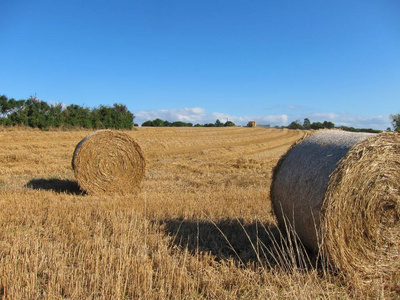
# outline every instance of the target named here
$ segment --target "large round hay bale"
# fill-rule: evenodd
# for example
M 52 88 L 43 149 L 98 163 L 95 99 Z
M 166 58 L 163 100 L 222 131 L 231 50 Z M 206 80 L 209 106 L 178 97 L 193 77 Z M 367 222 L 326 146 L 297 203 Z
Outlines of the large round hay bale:
M 358 274 L 365 278 L 393 276 L 399 272 L 400 266 L 400 135 L 393 133 L 372 134 L 335 131 L 326 131 L 314 135 L 293 146 L 281 159 L 275 169 L 271 191 L 271 199 L 280 225 L 290 224 L 305 246 L 313 250 L 322 252 L 334 266 L 348 274 Z
M 107 194 L 129 194 L 136 193 L 140 190 L 140 186 L 145 174 L 145 160 L 140 147 L 128 134 L 122 132 L 109 130 L 99 130 L 88 135 L 78 143 L 73 154 L 72 165 L 76 178 L 81 189 L 87 193 L 92 195 Z

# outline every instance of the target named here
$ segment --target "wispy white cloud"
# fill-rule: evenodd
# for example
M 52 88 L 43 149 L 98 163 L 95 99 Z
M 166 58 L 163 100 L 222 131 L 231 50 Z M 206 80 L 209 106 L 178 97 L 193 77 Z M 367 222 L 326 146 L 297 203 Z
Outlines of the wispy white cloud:
M 390 119 L 388 115 L 365 116 L 356 116 L 345 113 L 333 113 L 329 112 L 305 114 L 285 114 L 255 115 L 246 115 L 240 116 L 217 112 L 206 113 L 205 108 L 195 107 L 193 108 L 184 108 L 152 110 L 143 110 L 134 112 L 136 123 L 141 124 L 145 121 L 159 118 L 163 120 L 167 120 L 171 122 L 178 121 L 190 122 L 194 124 L 198 123 L 202 124 L 209 123 L 213 123 L 218 119 L 222 122 L 231 121 L 238 125 L 245 125 L 250 121 L 255 121 L 259 124 L 263 125 L 280 126 L 285 126 L 293 121 L 298 120 L 302 123 L 305 118 L 309 118 L 311 122 L 316 122 L 331 121 L 337 126 L 347 126 L 359 128 L 364 128 L 385 129 L 390 126 Z

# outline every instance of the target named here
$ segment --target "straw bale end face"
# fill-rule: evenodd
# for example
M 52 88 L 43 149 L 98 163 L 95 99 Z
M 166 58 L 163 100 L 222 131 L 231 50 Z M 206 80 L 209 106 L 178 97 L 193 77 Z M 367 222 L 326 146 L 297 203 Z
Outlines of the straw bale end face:
M 290 149 L 275 168 L 273 182 L 271 188 L 271 199 L 280 225 L 289 222 L 305 245 L 315 251 L 322 251 L 335 267 L 349 274 L 364 278 L 392 278 L 400 269 L 400 135 L 395 133 L 369 134 L 352 133 L 337 131 L 329 131 L 316 134 Z
M 85 137 L 76 147 L 73 155 L 72 164 L 73 169 L 80 188 L 90 195 L 111 194 L 134 194 L 140 192 L 140 186 L 145 174 L 145 159 L 139 145 L 127 134 L 122 132 L 109 130 L 101 130 L 92 133 Z

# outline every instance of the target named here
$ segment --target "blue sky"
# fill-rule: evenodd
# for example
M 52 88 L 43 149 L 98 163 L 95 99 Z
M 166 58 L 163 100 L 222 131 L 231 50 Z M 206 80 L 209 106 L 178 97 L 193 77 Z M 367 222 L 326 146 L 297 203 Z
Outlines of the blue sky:
M 123 102 L 135 115 L 138 123 L 159 117 L 171 121 L 188 121 L 197 123 L 231 120 L 244 126 L 250 120 L 273 125 L 287 125 L 294 120 L 331 121 L 338 125 L 384 129 L 390 126 L 390 114 L 400 114 L 400 0 L 303 0 L 224 1 L 139 0 L 88 1 L 67 0 L 5 0 L 0 2 L 0 93 L 18 99 L 25 99 L 34 94 L 42 100 L 93 107 Z

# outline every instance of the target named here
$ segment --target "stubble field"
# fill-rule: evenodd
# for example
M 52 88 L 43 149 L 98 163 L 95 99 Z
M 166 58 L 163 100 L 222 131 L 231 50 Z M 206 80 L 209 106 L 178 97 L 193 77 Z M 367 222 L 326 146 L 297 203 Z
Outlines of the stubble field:
M 315 261 L 313 254 L 295 253 L 297 248 L 290 244 L 291 239 L 282 239 L 276 226 L 269 195 L 273 167 L 293 143 L 305 136 L 303 131 L 254 128 L 141 128 L 126 132 L 138 142 L 146 157 L 147 169 L 142 191 L 136 196 L 91 196 L 83 194 L 76 183 L 71 165 L 72 154 L 78 142 L 91 131 L 41 131 L 25 129 L 0 130 L 0 295 L 2 299 L 196 299 L 341 298 L 363 298 L 380 293 L 379 286 L 367 289 L 344 282 L 341 276 L 330 273 L 323 266 L 307 268 L 308 260 L 312 266 Z

